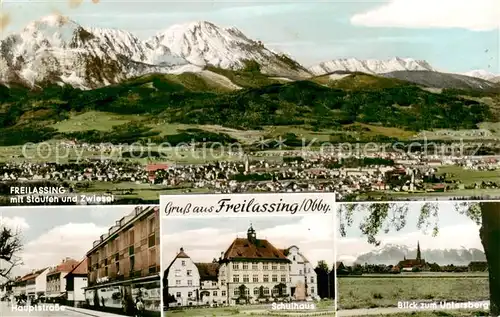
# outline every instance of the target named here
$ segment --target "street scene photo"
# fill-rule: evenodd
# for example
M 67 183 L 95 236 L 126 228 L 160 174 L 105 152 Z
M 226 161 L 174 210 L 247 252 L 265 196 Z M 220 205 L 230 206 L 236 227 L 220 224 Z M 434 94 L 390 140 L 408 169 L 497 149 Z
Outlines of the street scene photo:
M 0 205 L 157 204 L 159 195 L 194 193 L 295 192 L 337 192 L 337 201 L 351 201 L 500 198 L 499 158 L 500 150 L 500 76 L 498 34 L 498 0 L 460 1 L 436 0 L 432 11 L 419 0 L 357 1 L 243 1 L 89 1 L 2 1 L 0 17 Z M 63 187 L 65 196 L 78 195 L 79 199 L 56 199 L 45 194 L 15 194 L 12 188 Z
M 163 216 L 161 221 L 162 243 L 161 266 L 162 270 L 163 304 L 166 316 L 248 316 L 252 315 L 265 316 L 298 316 L 333 316 L 335 312 L 334 227 L 334 216 L 333 212 L 318 214 L 275 215 L 267 213 L 240 215 L 222 213 L 203 216 Z M 184 195 L 183 200 L 199 204 L 206 195 Z M 222 200 L 228 196 L 235 200 L 243 195 L 210 195 Z M 284 199 L 291 200 L 290 196 L 298 197 L 302 194 L 280 194 Z M 261 194 L 252 196 L 262 202 L 267 195 Z M 204 206 L 211 206 L 206 200 Z M 163 212 L 163 196 L 161 208 Z
M 338 296 L 337 316 L 410 316 L 419 317 L 442 316 L 497 316 L 498 302 L 495 292 L 499 285 L 496 265 L 500 251 L 494 235 L 498 236 L 498 221 L 500 214 L 500 202 L 404 202 L 339 204 L 337 230 L 341 231 L 337 242 L 336 269 Z
M 160 316 L 161 307 L 159 211 L 157 206 L 107 206 L 87 207 L 83 206 L 35 207 L 3 207 L 0 213 L 0 316 L 96 316 L 101 317 L 124 316 Z

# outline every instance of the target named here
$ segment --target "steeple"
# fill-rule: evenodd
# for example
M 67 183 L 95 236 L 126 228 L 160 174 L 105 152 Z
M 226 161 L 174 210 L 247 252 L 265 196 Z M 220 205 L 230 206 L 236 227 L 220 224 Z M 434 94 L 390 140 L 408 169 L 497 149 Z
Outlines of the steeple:
M 255 243 L 257 239 L 256 238 L 256 233 L 252 226 L 252 224 L 250 224 L 250 226 L 247 232 L 247 238 L 250 243 Z
M 416 260 L 421 260 L 421 252 L 419 242 L 418 240 L 417 245 L 417 251 Z

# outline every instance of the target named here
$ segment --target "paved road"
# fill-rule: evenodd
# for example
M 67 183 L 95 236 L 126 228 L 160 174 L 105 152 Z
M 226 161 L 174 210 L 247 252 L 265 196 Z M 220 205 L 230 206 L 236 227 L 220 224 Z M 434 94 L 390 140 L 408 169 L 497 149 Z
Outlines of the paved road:
M 337 317 L 363 316 L 374 315 L 387 315 L 400 313 L 404 312 L 407 313 L 425 311 L 435 311 L 458 310 L 466 308 L 452 307 L 440 308 L 439 305 L 436 307 L 424 309 L 422 308 L 403 308 L 405 309 L 395 307 L 381 308 L 354 309 L 348 310 L 341 310 L 337 311 Z M 469 310 L 487 310 L 489 306 L 489 301 L 478 301 L 470 303 L 477 306 Z M 481 308 L 475 308 L 477 307 L 483 307 Z

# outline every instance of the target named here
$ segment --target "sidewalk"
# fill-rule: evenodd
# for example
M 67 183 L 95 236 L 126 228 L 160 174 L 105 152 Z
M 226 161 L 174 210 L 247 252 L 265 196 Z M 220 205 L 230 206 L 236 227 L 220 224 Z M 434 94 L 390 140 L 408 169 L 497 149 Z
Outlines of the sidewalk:
M 122 317 L 126 315 L 121 315 L 94 310 L 79 308 L 74 307 L 70 306 L 64 306 L 65 310 L 78 313 L 84 315 L 94 317 Z

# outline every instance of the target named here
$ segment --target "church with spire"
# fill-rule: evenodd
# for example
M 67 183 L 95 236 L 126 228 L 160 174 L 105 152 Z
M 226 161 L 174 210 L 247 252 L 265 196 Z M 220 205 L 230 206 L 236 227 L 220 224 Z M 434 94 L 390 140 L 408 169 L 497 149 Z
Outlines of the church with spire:
M 430 267 L 422 257 L 421 252 L 419 241 L 417 243 L 416 258 L 414 259 L 407 259 L 406 257 L 395 266 L 396 269 L 400 271 L 425 271 L 429 270 Z

